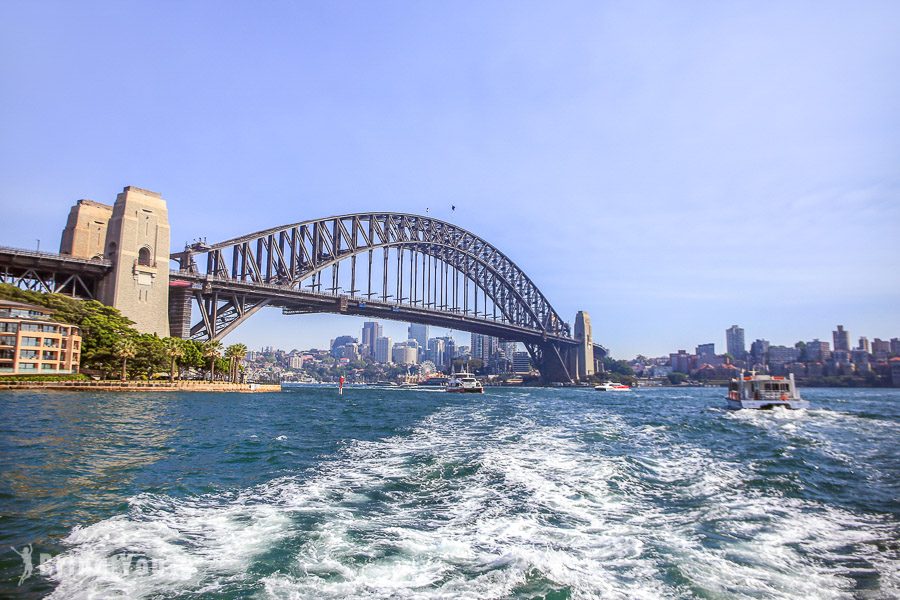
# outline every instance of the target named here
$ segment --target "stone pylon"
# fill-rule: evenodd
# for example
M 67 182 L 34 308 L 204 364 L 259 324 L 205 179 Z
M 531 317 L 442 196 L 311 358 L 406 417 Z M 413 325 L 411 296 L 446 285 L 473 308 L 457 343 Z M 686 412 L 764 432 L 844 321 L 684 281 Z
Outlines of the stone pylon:
M 166 202 L 159 193 L 131 186 L 124 188 L 115 201 L 107 228 L 104 256 L 113 262 L 113 271 L 101 282 L 99 297 L 100 301 L 119 310 L 135 323 L 135 328 L 144 333 L 154 333 L 162 337 L 169 336 L 168 310 L 170 233 Z
M 576 316 L 574 327 L 574 337 L 579 343 L 576 350 L 575 355 L 573 374 L 577 379 L 582 380 L 594 375 L 594 356 L 591 323 L 589 314 L 585 311 L 579 311 Z

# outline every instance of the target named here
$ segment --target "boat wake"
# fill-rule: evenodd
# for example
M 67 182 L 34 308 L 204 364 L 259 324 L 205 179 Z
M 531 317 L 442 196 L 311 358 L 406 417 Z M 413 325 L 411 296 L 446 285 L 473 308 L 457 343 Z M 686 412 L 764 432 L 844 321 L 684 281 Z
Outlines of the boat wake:
M 51 598 L 112 597 L 195 597 L 213 593 L 283 598 L 479 598 L 533 597 L 556 593 L 577 598 L 681 598 L 704 597 L 755 598 L 850 598 L 863 586 L 876 590 L 872 598 L 900 595 L 896 522 L 790 497 L 752 483 L 753 465 L 724 460 L 709 449 L 680 440 L 670 427 L 632 424 L 614 414 L 599 412 L 547 419 L 523 400 L 503 418 L 489 404 L 445 407 L 424 420 L 409 434 L 376 441 L 352 443 L 309 475 L 281 478 L 235 493 L 186 498 L 142 495 L 131 500 L 128 513 L 74 530 L 65 541 L 70 550 L 42 565 L 42 573 L 58 583 Z M 146 569 L 109 569 L 109 558 L 128 554 L 145 558 Z

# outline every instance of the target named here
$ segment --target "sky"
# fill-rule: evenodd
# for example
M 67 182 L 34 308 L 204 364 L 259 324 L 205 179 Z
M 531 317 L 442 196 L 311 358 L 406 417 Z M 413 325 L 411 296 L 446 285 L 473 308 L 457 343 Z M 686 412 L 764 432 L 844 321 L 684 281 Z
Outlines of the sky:
M 0 245 L 56 251 L 70 206 L 80 197 L 111 203 L 126 184 L 159 191 L 168 202 L 173 250 L 200 236 L 214 242 L 275 226 L 349 212 L 399 211 L 442 217 L 492 242 L 517 263 L 570 323 L 579 309 L 591 314 L 595 338 L 619 358 L 666 353 L 712 341 L 723 352 L 725 328 L 739 323 L 749 341 L 762 337 L 776 344 L 829 337 L 839 322 L 855 337 L 900 338 L 900 2 L 882 2 L 205 2 L 61 2 L 4 0 L 0 10 Z M 330 315 L 285 316 L 272 308 L 253 317 L 224 341 L 287 348 L 322 347 L 339 334 L 359 335 L 362 319 Z M 387 334 L 405 340 L 405 325 L 384 323 Z

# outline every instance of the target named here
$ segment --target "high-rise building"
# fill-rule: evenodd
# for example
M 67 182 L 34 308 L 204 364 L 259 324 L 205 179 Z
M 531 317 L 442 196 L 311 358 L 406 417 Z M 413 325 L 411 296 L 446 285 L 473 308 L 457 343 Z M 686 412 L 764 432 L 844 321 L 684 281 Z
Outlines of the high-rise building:
M 806 346 L 807 360 L 810 361 L 825 361 L 831 358 L 831 350 L 828 342 L 823 342 L 815 338 L 813 341 L 807 342 Z
M 844 330 L 843 325 L 837 325 L 837 329 L 833 333 L 833 346 L 835 351 L 850 351 L 850 337 L 848 331 Z
M 750 352 L 755 362 L 764 363 L 766 359 L 766 356 L 770 347 L 770 341 L 762 339 L 757 339 L 752 343 Z
M 529 353 L 526 351 L 517 351 L 513 353 L 512 361 L 513 365 L 513 371 L 517 373 L 529 373 L 531 370 L 531 362 Z
M 374 356 L 376 361 L 382 363 L 388 363 L 392 361 L 393 353 L 393 343 L 391 337 L 380 337 L 375 340 Z
M 745 351 L 744 329 L 736 325 L 734 325 L 726 330 L 726 345 L 727 353 L 732 355 L 736 360 L 744 359 Z
M 890 343 L 890 354 L 900 355 L 900 338 L 891 338 Z
M 422 362 L 425 358 L 425 354 L 426 350 L 424 348 L 420 348 L 417 341 L 414 339 L 407 339 L 403 344 L 416 350 L 416 363 Z M 395 346 L 395 348 L 401 344 L 399 341 Z
M 363 347 L 363 355 L 373 356 L 375 349 L 375 343 L 377 339 L 383 336 L 383 330 L 381 324 L 377 322 L 372 321 L 363 323 L 361 343 Z
M 866 352 L 867 353 L 871 353 L 871 349 L 870 344 L 867 337 L 863 336 L 859 338 L 859 342 L 858 349 Z
M 428 348 L 426 354 L 427 359 L 432 361 L 438 368 L 445 364 L 445 340 L 442 338 L 433 338 L 428 340 Z
M 331 352 L 334 357 L 339 357 L 341 347 L 345 345 L 352 344 L 358 344 L 358 340 L 354 337 L 349 335 L 342 335 L 332 340 L 331 345 Z
M 452 367 L 453 361 L 456 358 L 457 348 L 455 340 L 449 336 L 445 338 L 445 358 L 444 367 Z
M 777 365 L 782 365 L 795 362 L 799 359 L 800 352 L 799 349 L 793 347 L 779 346 L 768 346 L 767 353 L 768 363 L 770 366 Z
M 413 339 L 405 343 L 395 345 L 392 352 L 393 362 L 397 364 L 408 365 L 417 364 L 417 345 Z
M 486 365 L 492 357 L 499 351 L 499 339 L 496 337 L 472 333 L 471 338 L 471 349 L 470 353 L 472 358 L 482 360 Z
M 686 350 L 680 350 L 676 353 L 670 353 L 670 364 L 673 372 L 689 373 L 696 358 L 695 356 L 687 354 Z
M 499 341 L 499 351 L 506 357 L 511 360 L 514 354 L 517 350 L 517 342 L 513 341 L 501 340 L 503 341 Z
M 417 342 L 420 353 L 424 353 L 427 348 L 429 329 L 427 325 L 417 324 L 410 324 L 408 330 L 408 339 L 411 339 Z
M 871 367 L 869 359 L 869 351 L 862 349 L 859 349 L 852 351 L 852 360 L 858 372 L 863 373 L 871 371 Z
M 708 343 L 696 346 L 696 352 L 699 361 L 703 361 L 704 357 L 715 356 L 715 343 Z
M 349 360 L 355 361 L 360 359 L 358 343 L 352 342 L 338 346 L 332 351 L 332 355 L 336 358 L 345 358 Z

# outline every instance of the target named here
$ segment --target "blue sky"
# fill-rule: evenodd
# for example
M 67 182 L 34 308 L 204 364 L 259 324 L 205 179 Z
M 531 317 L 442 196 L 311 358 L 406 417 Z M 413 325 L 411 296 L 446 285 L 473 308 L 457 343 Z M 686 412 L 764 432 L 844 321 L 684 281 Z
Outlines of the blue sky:
M 0 5 L 0 245 L 56 249 L 69 206 L 79 197 L 111 202 L 125 184 L 160 191 L 169 202 L 174 247 L 201 235 L 212 241 L 309 218 L 367 210 L 411 211 L 447 218 L 496 244 L 524 269 L 568 320 L 582 308 L 592 315 L 596 337 L 619 357 L 663 353 L 711 341 L 724 350 L 724 330 L 734 322 L 744 326 L 748 342 L 760 336 L 779 344 L 829 336 L 837 322 L 855 337 L 900 337 L 900 3 L 894 2 L 305 2 L 6 2 Z M 335 335 L 358 332 L 361 322 L 347 317 L 285 317 L 275 310 L 255 317 L 226 340 L 291 348 L 324 344 Z M 405 337 L 405 326 L 386 327 L 393 337 Z

